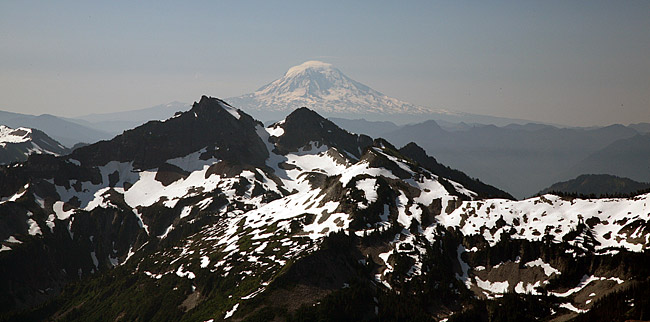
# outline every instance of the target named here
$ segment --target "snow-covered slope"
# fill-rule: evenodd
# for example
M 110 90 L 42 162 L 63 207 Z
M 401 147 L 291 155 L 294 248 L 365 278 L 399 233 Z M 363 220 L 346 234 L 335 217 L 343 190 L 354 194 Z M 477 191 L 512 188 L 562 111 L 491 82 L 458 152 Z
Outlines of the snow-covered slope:
M 566 240 L 573 244 L 586 250 L 606 252 L 613 248 L 622 248 L 632 251 L 642 251 L 650 245 L 650 230 L 645 225 L 650 218 L 650 193 L 631 198 L 585 199 L 566 199 L 553 195 L 545 195 L 520 201 L 500 200 L 490 200 L 466 202 L 452 213 L 439 217 L 439 221 L 442 225 L 456 227 L 465 235 L 481 235 L 491 246 L 500 241 L 503 233 L 507 233 L 512 238 L 519 238 L 529 240 L 541 240 L 545 237 L 555 241 Z M 591 239 L 568 238 L 570 234 L 581 226 L 592 235 Z
M 15 129 L 0 124 L 0 164 L 4 164 L 16 161 L 25 161 L 29 155 L 33 153 L 40 154 L 47 153 L 45 154 L 59 155 L 67 153 L 68 149 L 48 136 L 43 132 L 29 128 L 21 127 Z
M 372 114 L 425 113 L 430 111 L 426 108 L 408 103 L 385 95 L 349 78 L 336 68 L 330 64 L 318 61 L 308 61 L 300 65 L 291 67 L 284 76 L 262 87 L 253 93 L 227 99 L 228 102 L 245 110 L 258 111 L 276 111 L 289 112 L 297 108 L 306 107 L 321 113 Z

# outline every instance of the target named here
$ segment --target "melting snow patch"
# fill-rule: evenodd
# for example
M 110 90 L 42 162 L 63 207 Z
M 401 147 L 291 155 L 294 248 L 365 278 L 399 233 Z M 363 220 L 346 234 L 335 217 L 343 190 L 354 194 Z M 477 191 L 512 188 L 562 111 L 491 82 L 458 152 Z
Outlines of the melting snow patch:
M 27 223 L 29 226 L 28 233 L 33 236 L 36 235 L 42 235 L 42 232 L 40 228 L 35 220 L 31 218 L 30 217 L 27 221 Z
M 566 297 L 571 295 L 581 290 L 593 281 L 606 280 L 610 280 L 614 281 L 619 284 L 624 282 L 622 279 L 614 277 L 606 278 L 608 277 L 599 277 L 584 275 L 580 282 L 576 287 L 565 292 L 564 293 L 550 292 L 550 294 L 560 297 Z
M 183 265 L 180 265 L 177 271 L 176 270 L 176 275 L 180 277 L 186 277 L 189 279 L 193 279 L 195 278 L 195 274 L 193 272 L 189 271 L 183 272 Z
M 239 305 L 239 303 L 236 303 L 231 310 L 227 311 L 224 317 L 224 319 L 227 319 L 233 316 L 233 315 L 236 311 Z
M 284 133 L 284 129 L 280 126 L 279 125 L 281 124 L 276 124 L 275 127 L 271 126 L 267 128 L 266 129 L 270 136 L 275 137 L 279 137 L 283 135 Z
M 20 198 L 26 193 L 28 185 L 25 185 L 24 189 L 22 192 L 18 193 L 15 194 L 5 201 L 15 202 Z
M 180 217 L 181 219 L 185 217 L 189 216 L 192 210 L 192 206 L 185 206 L 182 210 L 180 214 Z
M 65 211 L 63 210 L 64 202 L 60 201 L 58 201 L 54 203 L 53 208 L 57 218 L 60 220 L 64 220 L 68 218 L 73 214 L 74 210 L 72 209 Z
M 554 268 L 549 264 L 544 262 L 541 258 L 537 259 L 537 260 L 529 262 L 524 265 L 527 267 L 531 267 L 538 266 L 543 268 L 544 272 L 547 276 L 551 276 L 553 274 L 560 274 L 560 271 Z
M 266 289 L 263 287 L 255 291 L 248 295 L 241 298 L 243 300 L 248 300 L 253 298 L 264 291 Z
M 207 151 L 204 147 L 202 150 L 192 153 L 186 156 L 167 160 L 167 163 L 178 167 L 185 171 L 192 172 L 202 170 L 206 167 L 220 161 L 220 160 L 215 158 L 211 158 L 207 160 L 201 160 L 200 156 Z
M 540 281 L 536 281 L 534 284 L 530 283 L 525 283 L 521 280 L 515 287 L 515 291 L 516 293 L 527 294 L 538 295 L 538 293 L 535 289 L 540 286 Z
M 558 305 L 561 307 L 577 313 L 584 313 L 588 311 L 589 310 L 583 310 L 576 308 L 573 304 L 569 303 L 565 303 Z
M 171 226 L 167 227 L 165 231 L 162 235 L 158 236 L 159 239 L 163 239 L 166 238 L 170 231 L 174 229 L 174 226 L 173 225 L 169 225 Z
M 119 259 L 117 258 L 115 258 L 111 256 L 108 257 L 109 261 L 113 267 L 118 266 L 119 264 Z
M 204 210 L 211 204 L 212 200 L 212 198 L 207 198 L 203 200 L 202 200 L 196 204 L 199 208 L 200 210 Z
M 509 285 L 508 281 L 498 282 L 496 282 L 484 281 L 477 277 L 475 278 L 476 280 L 477 286 L 484 290 L 497 294 L 502 294 L 507 292 Z
M 206 256 L 202 256 L 201 258 L 201 262 L 200 267 L 203 268 L 207 268 L 210 262 L 209 258 Z
M 143 219 L 142 221 L 142 216 L 139 212 L 139 210 L 134 208 L 133 211 L 133 212 L 136 216 L 138 219 L 138 223 L 141 228 L 145 228 L 144 229 L 147 235 L 149 235 L 149 232 L 148 225 L 144 224 Z
M 46 224 L 50 229 L 50 230 L 53 234 L 53 230 L 55 226 L 55 222 L 54 221 L 56 218 L 54 214 L 50 214 L 47 219 Z
M 23 243 L 21 241 L 16 239 L 14 236 L 11 236 L 4 241 L 6 242 L 19 244 Z
M 356 182 L 356 186 L 359 190 L 363 191 L 368 205 L 377 200 L 376 179 L 372 178 L 368 178 L 366 179 L 360 180 Z M 360 209 L 364 209 L 368 206 L 365 205 L 361 206 L 360 204 Z
M 381 273 L 376 275 L 376 279 L 390 289 L 392 289 L 392 288 L 388 282 L 381 278 L 384 276 L 389 273 L 393 271 L 393 267 L 389 264 L 388 260 L 390 256 L 393 252 L 393 250 L 387 251 L 389 252 L 379 254 L 378 256 L 383 262 L 384 260 L 384 264 L 387 268 Z
M 123 262 L 120 264 L 123 265 L 136 253 L 132 250 L 133 248 L 133 247 L 132 245 L 129 249 L 127 256 Z
M 81 162 L 77 160 L 73 159 L 68 159 L 67 161 L 72 164 L 73 164 L 77 166 L 81 166 Z
M 97 269 L 99 263 L 97 258 L 96 255 L 95 251 L 92 251 L 90 254 L 94 265 Z
M 400 191 L 400 194 L 397 200 L 396 199 L 396 203 L 398 210 L 398 217 L 397 221 L 404 227 L 409 229 L 412 219 L 406 212 L 406 208 L 408 201 L 408 199 L 404 193 Z
M 144 271 L 144 274 L 150 277 L 155 279 L 159 279 L 162 278 L 163 274 L 154 274 L 148 271 Z

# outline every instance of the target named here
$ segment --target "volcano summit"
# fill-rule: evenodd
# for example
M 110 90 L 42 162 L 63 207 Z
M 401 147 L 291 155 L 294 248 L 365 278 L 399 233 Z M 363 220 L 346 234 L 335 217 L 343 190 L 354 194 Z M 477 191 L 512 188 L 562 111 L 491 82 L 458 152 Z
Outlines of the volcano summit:
M 245 110 L 258 111 L 290 112 L 297 108 L 308 106 L 315 111 L 321 113 L 376 114 L 419 114 L 431 112 L 427 108 L 419 106 L 387 96 L 369 87 L 350 78 L 330 64 L 318 61 L 308 61 L 302 64 L 290 68 L 284 76 L 264 86 L 252 93 L 233 98 L 226 99 L 232 104 Z

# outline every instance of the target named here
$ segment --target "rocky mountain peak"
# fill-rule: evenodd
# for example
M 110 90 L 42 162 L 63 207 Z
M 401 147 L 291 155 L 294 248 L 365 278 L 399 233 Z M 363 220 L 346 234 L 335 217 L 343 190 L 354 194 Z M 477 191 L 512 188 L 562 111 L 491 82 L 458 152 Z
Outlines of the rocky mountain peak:
M 256 127 L 262 125 L 245 113 L 234 108 L 220 99 L 203 96 L 199 102 L 195 102 L 189 111 L 180 113 L 165 121 L 151 121 L 134 129 L 129 130 L 109 141 L 102 141 L 76 150 L 71 154 L 72 158 L 91 165 L 103 165 L 111 161 L 127 162 L 132 161 L 135 167 L 141 169 L 146 169 L 158 167 L 166 160 L 187 155 L 198 150 L 205 148 L 210 152 L 203 157 L 215 157 L 233 162 L 263 165 L 268 153 L 264 144 L 256 133 Z
M 337 148 L 342 152 L 346 152 L 359 159 L 364 148 L 372 144 L 372 139 L 365 135 L 359 135 L 350 133 L 342 129 L 332 122 L 306 107 L 302 107 L 289 114 L 285 120 L 274 125 L 283 129 L 283 133 L 275 139 L 276 148 L 282 153 L 297 151 L 302 147 L 309 146 L 311 142 L 317 142 L 322 145 L 326 145 Z

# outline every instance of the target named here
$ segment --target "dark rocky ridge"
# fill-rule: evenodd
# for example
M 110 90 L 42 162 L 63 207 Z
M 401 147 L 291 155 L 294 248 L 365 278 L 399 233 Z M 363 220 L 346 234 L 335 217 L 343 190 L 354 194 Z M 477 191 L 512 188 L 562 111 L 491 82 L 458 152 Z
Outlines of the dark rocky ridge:
M 490 185 L 483 183 L 476 179 L 471 178 L 462 172 L 443 165 L 437 162 L 436 158 L 427 155 L 423 148 L 412 142 L 398 150 L 403 155 L 414 160 L 421 166 L 435 174 L 455 181 L 478 194 L 480 198 L 495 198 L 516 199 L 508 193 Z
M 124 201 L 123 196 L 111 189 L 105 192 L 115 207 L 99 208 L 89 211 L 78 209 L 66 220 L 53 219 L 58 224 L 50 231 L 45 223 L 54 212 L 53 206 L 56 201 L 64 201 L 63 211 L 79 206 L 79 199 L 62 200 L 53 186 L 56 185 L 81 192 L 81 182 L 114 187 L 121 174 L 116 172 L 108 176 L 109 182 L 104 182 L 98 167 L 112 161 L 132 162 L 136 169 L 160 168 L 155 179 L 166 185 L 188 175 L 186 171 L 164 162 L 169 159 L 179 157 L 204 149 L 202 159 L 217 158 L 223 161 L 213 165 L 215 169 L 209 172 L 227 172 L 233 175 L 246 168 L 264 168 L 268 153 L 266 146 L 255 132 L 261 124 L 239 110 L 239 119 L 226 110 L 229 106 L 221 100 L 204 96 L 191 110 L 164 121 L 152 121 L 122 134 L 109 141 L 103 141 L 76 149 L 72 154 L 58 157 L 46 154 L 33 154 L 24 162 L 0 167 L 0 197 L 5 198 L 27 187 L 24 195 L 15 201 L 0 204 L 0 240 L 5 241 L 10 235 L 19 238 L 23 243 L 16 245 L 12 244 L 12 251 L 0 253 L 0 290 L 0 313 L 8 309 L 29 307 L 39 303 L 58 293 L 67 283 L 114 266 L 113 261 L 126 259 L 130 251 L 144 247 L 155 249 L 160 242 L 158 238 L 172 222 L 177 221 L 182 207 L 198 202 L 195 197 L 184 200 L 172 209 L 161 206 L 160 202 L 140 210 L 141 220 Z M 26 223 L 29 218 L 39 224 L 41 233 L 32 238 Z M 224 206 L 218 190 L 210 194 L 214 207 Z M 34 194 L 42 199 L 45 208 L 38 207 Z M 90 255 L 92 251 L 96 255 L 97 267 Z M 149 226 L 148 234 L 142 224 Z
M 149 169 L 161 166 L 166 160 L 187 155 L 200 149 L 208 147 L 208 152 L 202 157 L 206 159 L 213 157 L 228 161 L 248 164 L 256 166 L 263 166 L 268 154 L 265 145 L 256 134 L 256 126 L 264 126 L 243 111 L 237 111 L 241 117 L 238 119 L 227 111 L 222 105 L 232 108 L 220 99 L 203 96 L 200 101 L 193 104 L 192 109 L 165 121 L 151 121 L 134 129 L 129 130 L 109 141 L 103 141 L 74 150 L 70 157 L 90 166 L 99 166 L 104 165 L 110 161 L 133 162 L 134 167 L 140 169 Z
M 342 129 L 332 122 L 321 116 L 317 113 L 307 108 L 302 107 L 289 114 L 283 123 L 279 123 L 275 125 L 284 129 L 284 134 L 273 141 L 276 145 L 279 153 L 284 154 L 297 151 L 302 147 L 307 146 L 311 141 L 337 148 L 343 152 L 347 152 L 357 158 L 361 156 L 364 148 L 372 145 L 372 140 L 369 136 L 352 134 Z

